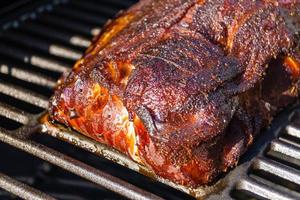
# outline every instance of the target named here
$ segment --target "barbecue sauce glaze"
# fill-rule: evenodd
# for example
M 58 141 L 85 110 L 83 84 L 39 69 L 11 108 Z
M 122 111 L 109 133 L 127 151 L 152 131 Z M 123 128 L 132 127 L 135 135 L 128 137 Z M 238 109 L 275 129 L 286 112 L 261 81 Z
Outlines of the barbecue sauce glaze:
M 270 123 L 273 116 L 281 109 L 297 100 L 299 88 L 299 56 L 298 41 L 300 6 L 299 0 L 257 1 L 217 0 L 213 1 L 179 0 L 142 0 L 107 24 L 102 33 L 96 38 L 84 57 L 75 64 L 72 72 L 62 77 L 50 102 L 49 112 L 52 119 L 71 127 L 87 136 L 120 150 L 151 169 L 158 175 L 180 184 L 195 187 L 202 184 L 208 184 L 219 174 L 236 165 L 240 156 L 244 153 L 257 134 Z

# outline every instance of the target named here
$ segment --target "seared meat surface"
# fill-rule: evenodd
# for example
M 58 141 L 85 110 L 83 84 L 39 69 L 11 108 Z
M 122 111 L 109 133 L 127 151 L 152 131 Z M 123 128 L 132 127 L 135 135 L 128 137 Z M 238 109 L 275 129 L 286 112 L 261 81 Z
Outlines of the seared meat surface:
M 180 184 L 193 187 L 211 182 L 220 173 L 237 164 L 239 158 L 253 141 L 254 137 L 271 122 L 272 117 L 282 108 L 296 101 L 299 89 L 300 57 L 298 46 L 300 26 L 300 0 L 216 0 L 212 1 L 198 0 L 142 0 L 107 24 L 102 33 L 98 36 L 83 58 L 76 63 L 71 73 L 62 77 L 51 101 L 49 111 L 53 120 L 64 124 L 100 142 L 113 147 L 125 153 L 135 160 L 149 167 L 158 175 Z

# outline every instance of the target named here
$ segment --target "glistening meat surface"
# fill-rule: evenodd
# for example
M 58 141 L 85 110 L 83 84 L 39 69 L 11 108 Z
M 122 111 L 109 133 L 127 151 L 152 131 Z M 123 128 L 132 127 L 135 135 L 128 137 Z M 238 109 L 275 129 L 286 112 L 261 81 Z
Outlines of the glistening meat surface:
M 209 1 L 201 0 L 142 0 L 107 24 L 102 33 L 96 38 L 84 57 L 76 63 L 71 73 L 62 77 L 51 100 L 49 111 L 53 120 L 64 124 L 102 143 L 112 146 L 153 170 L 156 174 L 180 184 L 194 187 L 211 182 L 221 173 L 236 165 L 240 157 L 246 150 L 257 134 L 271 122 L 273 116 L 282 108 L 297 101 L 299 88 L 299 58 L 300 4 L 299 0 L 258 0 L 254 1 L 222 0 Z

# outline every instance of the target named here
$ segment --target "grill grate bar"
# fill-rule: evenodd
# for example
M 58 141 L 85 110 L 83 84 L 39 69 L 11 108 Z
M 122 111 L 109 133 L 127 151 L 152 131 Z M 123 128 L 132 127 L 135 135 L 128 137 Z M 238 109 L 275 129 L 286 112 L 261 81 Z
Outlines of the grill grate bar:
M 11 31 L 10 31 L 3 35 L 3 38 L 10 40 L 19 44 L 22 44 L 28 47 L 35 48 L 35 49 L 43 51 L 52 55 L 56 56 L 73 60 L 78 60 L 81 56 L 81 52 L 75 50 L 59 44 L 51 43 L 50 43 L 45 40 L 38 39 L 35 37 L 26 35 L 25 33 L 21 34 L 17 32 Z
M 20 139 L 9 134 L 0 131 L 0 141 L 31 154 L 37 157 L 62 168 L 79 176 L 95 183 L 101 186 L 124 196 L 131 199 L 144 200 L 157 199 L 155 200 L 162 199 L 155 195 L 145 191 L 130 184 L 120 179 L 103 172 L 92 167 L 72 158 L 45 146 L 29 140 Z
M 46 194 L 27 185 L 9 177 L 6 175 L 2 173 L 0 173 L 0 187 L 24 199 L 29 200 L 54 200 L 56 199 Z
M 44 69 L 50 70 L 55 72 L 59 72 L 61 73 L 69 71 L 71 69 L 66 65 L 60 64 L 59 62 L 49 59 L 35 55 L 33 55 L 28 58 L 29 57 L 25 57 L 25 63 L 28 62 L 33 65 L 41 68 Z
M 49 87 L 47 88 L 51 88 L 55 87 L 56 83 L 56 81 L 55 80 L 45 76 L 45 75 L 31 71 L 23 69 L 18 67 L 10 66 L 6 64 L 2 64 L 1 66 L 0 64 L 0 73 L 3 74 L 8 75 L 15 78 L 25 81 L 42 86 Z
M 85 37 L 74 34 L 67 33 L 61 30 L 57 31 L 55 28 L 47 27 L 47 25 L 44 25 L 38 24 L 29 23 L 24 26 L 20 27 L 20 29 L 30 33 L 36 35 L 42 36 L 50 39 L 51 40 L 57 40 L 67 44 L 70 44 L 78 47 L 85 48 L 89 47 L 89 46 L 91 43 L 89 39 Z
M 286 142 L 276 139 L 277 140 L 272 141 L 270 146 L 270 150 L 281 153 L 282 154 L 286 155 L 290 157 L 295 158 L 299 160 L 300 160 L 300 148 L 292 144 L 290 144 Z
M 265 171 L 266 173 L 270 173 L 283 179 L 287 180 L 296 184 L 300 184 L 300 174 L 298 170 L 292 168 L 277 162 L 268 159 L 262 158 L 258 158 L 260 159 L 255 160 L 252 167 L 255 169 Z
M 300 130 L 297 126 L 293 125 L 288 125 L 286 128 L 286 133 L 289 135 L 297 138 L 300 139 Z
M 48 99 L 40 95 L 34 93 L 30 91 L 23 89 L 25 88 L 20 88 L 16 86 L 9 84 L 3 83 L 5 82 L 0 82 L 0 89 L 1 93 L 15 98 L 26 102 L 37 106 L 42 108 L 47 109 L 48 105 Z
M 50 15 L 46 15 L 41 18 L 41 19 L 37 21 L 43 23 L 41 24 L 46 24 L 51 25 L 57 28 L 67 29 L 69 31 L 75 32 L 81 35 L 91 37 L 93 32 L 93 27 L 85 25 L 86 24 L 78 23 L 77 21 L 68 19 L 66 18 L 59 17 L 52 14 Z
M 247 193 L 251 193 L 251 195 L 255 195 L 257 197 L 268 199 L 277 200 L 296 200 L 296 198 L 295 197 L 288 194 L 279 192 L 278 190 L 274 189 L 267 185 L 255 180 L 251 178 L 246 178 L 236 184 L 236 189 L 239 190 L 244 191 Z
M 267 141 L 263 147 L 254 145 L 254 149 L 260 148 L 258 152 L 254 156 L 254 161 L 241 164 L 247 166 L 244 177 L 238 181 L 235 187 L 236 191 L 231 194 L 239 199 L 244 199 L 246 194 L 247 199 L 252 199 L 251 196 L 255 199 L 274 199 L 278 200 L 287 199 L 299 199 L 300 197 L 299 189 L 300 177 L 299 167 L 300 149 L 297 144 L 285 138 L 287 130 L 286 128 L 293 124 L 294 120 L 299 118 L 299 110 L 294 108 L 292 113 L 290 109 L 285 115 L 285 117 L 273 122 L 276 126 L 273 125 L 268 132 L 261 136 L 261 138 L 266 137 Z
M 20 110 L 16 108 L 14 108 L 10 106 L 0 102 L 0 115 L 2 116 L 10 119 L 20 123 L 23 124 L 28 124 L 29 120 L 29 114 L 25 113 L 25 112 Z
M 38 55 L 35 55 L 32 51 L 32 53 L 27 52 L 18 48 L 0 43 L 0 53 L 3 55 L 8 56 L 14 59 L 16 59 L 25 63 L 29 63 L 35 66 L 40 68 L 62 73 L 67 71 L 70 70 L 70 67 L 57 61 Z
M 75 61 L 81 58 L 82 54 L 83 53 L 77 52 L 75 51 L 65 47 L 61 46 L 62 45 L 51 44 L 49 48 L 49 53 L 53 55 L 74 60 Z

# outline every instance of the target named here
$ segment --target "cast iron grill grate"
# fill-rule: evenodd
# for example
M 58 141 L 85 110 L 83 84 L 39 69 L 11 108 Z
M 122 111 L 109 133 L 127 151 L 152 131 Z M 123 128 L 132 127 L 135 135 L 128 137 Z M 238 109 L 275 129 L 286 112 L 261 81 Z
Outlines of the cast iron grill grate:
M 205 197 L 212 199 L 300 199 L 300 113 L 297 108 L 283 113 L 275 120 L 271 128 L 257 140 L 255 144 L 243 157 L 239 165 L 212 186 L 201 187 L 194 190 L 180 186 L 154 176 L 151 172 L 116 151 L 95 142 L 77 133 L 71 132 L 63 127 L 50 125 L 44 116 L 44 111 L 48 105 L 48 100 L 59 76 L 63 73 L 69 71 L 75 61 L 90 44 L 91 38 L 99 33 L 101 27 L 106 20 L 113 17 L 118 11 L 131 5 L 134 0 L 104 0 L 100 2 L 91 0 L 87 1 L 73 0 L 56 0 L 54 1 L 40 1 L 29 10 L 21 14 L 18 10 L 16 15 L 2 24 L 2 29 L 0 33 L 0 141 L 11 146 L 11 151 L 20 150 L 50 163 L 87 180 L 93 183 L 81 182 L 75 182 L 88 188 L 92 183 L 104 188 L 131 199 L 157 199 L 161 198 L 176 199 L 189 198 L 177 190 L 182 191 L 196 197 Z M 0 187 L 17 196 L 27 199 L 71 199 L 76 197 L 52 192 L 43 192 L 36 188 L 30 186 L 30 181 L 24 181 L 24 177 L 11 178 L 4 173 L 0 172 Z M 75 156 L 80 149 L 75 149 L 71 157 L 66 151 L 68 144 L 71 148 L 80 147 L 92 153 L 93 158 L 99 166 L 92 164 Z M 75 185 L 71 180 L 58 177 L 57 181 Z M 136 171 L 153 177 L 158 181 L 154 181 L 132 171 Z M 126 167 L 122 167 L 107 160 L 108 159 Z M 49 138 L 46 143 L 43 138 Z M 62 143 L 61 140 L 72 144 Z M 121 198 L 117 195 L 112 198 Z M 101 158 L 93 154 L 107 158 Z M 106 168 L 115 169 L 110 171 Z M 173 189 L 168 186 L 178 189 Z

